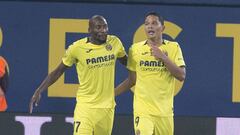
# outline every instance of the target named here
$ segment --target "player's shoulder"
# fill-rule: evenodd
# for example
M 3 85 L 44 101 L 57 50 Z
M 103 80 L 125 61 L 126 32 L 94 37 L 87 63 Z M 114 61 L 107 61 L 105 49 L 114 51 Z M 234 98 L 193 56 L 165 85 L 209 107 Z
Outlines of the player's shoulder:
M 147 42 L 146 40 L 143 41 L 137 42 L 131 45 L 131 49 L 136 50 L 134 49 L 140 48 L 148 43 Z
M 107 42 L 121 42 L 120 38 L 118 36 L 114 35 L 108 35 L 107 38 Z
M 112 40 L 110 39 L 115 40 L 119 40 L 119 37 L 115 35 L 109 35 L 107 36 L 108 40 Z
M 90 40 L 86 37 L 81 39 L 80 39 L 72 43 L 74 44 L 71 45 L 76 46 L 77 46 L 85 44 L 90 41 L 87 40 Z
M 133 43 L 131 47 L 134 48 L 146 45 L 147 44 L 147 40 L 143 40 L 145 41 L 141 41 L 139 42 Z
M 84 46 L 88 41 L 88 38 L 86 37 L 81 39 L 80 39 L 74 42 L 70 45 L 69 46 L 68 48 L 70 49 L 74 49 L 78 47 Z
M 163 44 L 170 46 L 177 46 L 175 47 L 179 46 L 178 42 L 174 41 L 172 41 L 164 39 L 163 42 Z

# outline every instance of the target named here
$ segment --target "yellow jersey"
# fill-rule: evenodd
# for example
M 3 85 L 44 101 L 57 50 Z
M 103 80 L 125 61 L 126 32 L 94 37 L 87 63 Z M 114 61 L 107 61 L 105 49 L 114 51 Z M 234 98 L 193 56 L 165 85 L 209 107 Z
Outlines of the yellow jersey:
M 154 56 L 151 55 L 150 47 L 145 40 L 138 43 L 133 44 L 129 50 L 129 52 L 127 68 L 132 71 L 136 71 L 136 83 L 134 93 L 134 113 L 142 115 L 147 115 L 168 116 L 173 116 L 173 102 L 174 98 L 175 80 L 174 76 L 169 72 L 162 61 L 156 60 Z M 158 48 L 161 50 L 167 55 L 170 60 L 178 66 L 185 66 L 185 64 L 182 53 L 181 49 L 177 42 L 173 42 L 164 40 L 163 44 Z
M 108 35 L 106 43 L 99 45 L 92 44 L 87 37 L 79 40 L 70 45 L 65 54 L 62 60 L 65 65 L 70 67 L 75 63 L 77 72 L 78 78 L 80 84 L 77 93 L 77 97 L 76 97 L 78 105 L 90 108 L 115 108 L 114 91 L 115 69 L 116 58 L 120 57 L 124 57 L 126 54 L 125 50 L 121 42 L 117 37 L 112 35 Z

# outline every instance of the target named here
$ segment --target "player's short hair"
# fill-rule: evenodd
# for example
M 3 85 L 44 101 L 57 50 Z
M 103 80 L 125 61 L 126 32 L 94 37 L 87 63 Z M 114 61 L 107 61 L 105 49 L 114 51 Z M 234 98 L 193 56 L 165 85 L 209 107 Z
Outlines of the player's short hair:
M 161 22 L 162 25 L 164 25 L 164 19 L 161 15 L 156 12 L 150 12 L 145 15 L 145 20 L 148 16 L 152 15 L 158 17 L 160 22 Z

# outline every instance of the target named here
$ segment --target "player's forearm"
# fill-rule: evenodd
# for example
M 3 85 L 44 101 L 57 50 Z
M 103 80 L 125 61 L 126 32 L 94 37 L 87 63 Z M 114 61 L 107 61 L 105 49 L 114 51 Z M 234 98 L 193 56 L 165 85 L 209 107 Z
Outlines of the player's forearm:
M 38 88 L 36 92 L 40 93 L 46 90 L 48 90 L 46 89 L 58 80 L 58 78 L 63 74 L 60 72 L 54 71 L 50 73 L 44 80 Z
M 58 79 L 64 72 L 68 67 L 67 66 L 62 63 L 64 62 L 60 63 L 58 67 L 45 78 L 44 80 L 35 92 L 36 93 L 40 93 L 44 91 L 44 90 L 48 90 L 46 89 L 58 80 Z
M 120 84 L 115 88 L 115 96 L 117 96 L 123 93 L 131 88 L 134 84 L 135 83 L 131 82 L 132 81 L 128 78 L 126 79 Z
M 185 74 L 185 69 L 182 68 L 177 66 L 177 65 L 172 62 L 169 58 L 165 58 L 164 60 L 163 58 L 163 61 L 165 65 L 169 71 L 174 77 L 180 81 L 184 81 L 185 80 L 186 72 Z

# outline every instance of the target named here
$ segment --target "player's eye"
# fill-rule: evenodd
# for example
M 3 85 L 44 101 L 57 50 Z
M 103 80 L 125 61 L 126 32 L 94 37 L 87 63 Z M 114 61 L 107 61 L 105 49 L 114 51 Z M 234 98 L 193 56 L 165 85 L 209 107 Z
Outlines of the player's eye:
M 152 24 L 154 25 L 158 25 L 158 22 L 157 21 L 153 21 Z
M 149 25 L 149 22 L 145 22 L 144 25 Z

